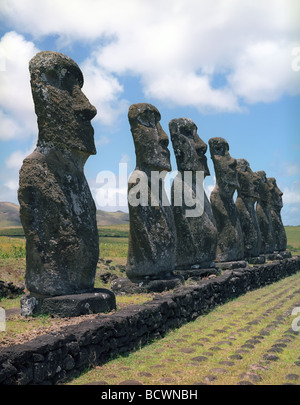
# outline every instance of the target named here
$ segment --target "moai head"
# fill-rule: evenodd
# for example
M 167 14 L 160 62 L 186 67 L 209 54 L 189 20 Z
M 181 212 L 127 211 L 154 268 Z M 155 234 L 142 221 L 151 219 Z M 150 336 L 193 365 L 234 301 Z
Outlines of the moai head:
M 138 103 L 130 106 L 128 116 L 135 147 L 137 169 L 147 172 L 152 171 L 171 171 L 170 157 L 170 153 L 168 149 L 169 139 L 167 135 L 161 127 L 160 122 L 161 116 L 159 112 L 153 105 L 145 103 Z
M 209 139 L 209 145 L 211 156 L 214 166 L 216 178 L 216 183 L 219 189 L 219 193 L 227 196 L 232 197 L 236 189 L 239 187 L 237 169 L 236 171 L 237 163 L 236 159 L 232 158 L 229 153 L 229 146 L 226 140 L 219 137 Z
M 272 204 L 274 208 L 274 209 L 279 211 L 282 209 L 283 205 L 283 199 L 282 201 L 283 192 L 279 189 L 275 178 L 274 177 L 266 178 L 270 188 L 272 196 Z
M 67 149 L 82 152 L 87 157 L 92 154 L 96 154 L 94 139 L 94 131 L 90 121 L 96 114 L 96 108 L 92 106 L 82 91 L 83 81 L 83 76 L 81 71 L 77 64 L 67 56 L 56 52 L 44 51 L 39 53 L 31 59 L 29 66 L 31 78 L 31 85 L 36 114 L 38 118 L 39 136 L 37 145 L 40 147 L 57 147 L 61 149 Z
M 249 163 L 246 159 L 237 159 L 237 167 L 239 186 L 239 194 L 243 197 L 250 198 L 256 201 L 260 200 L 259 191 L 259 183 L 260 179 L 257 173 L 254 173 L 251 169 Z
M 268 183 L 265 171 L 259 171 L 255 173 L 259 176 L 259 180 L 258 189 L 260 198 L 260 202 L 265 205 L 271 203 L 272 196 L 271 195 L 271 190 L 273 187 L 273 186 L 269 181 Z
M 179 171 L 203 171 L 205 177 L 210 174 L 205 154 L 207 150 L 207 145 L 200 138 L 197 132 L 197 126 L 191 119 L 185 118 L 180 118 L 178 119 L 174 119 L 169 122 L 169 128 L 177 165 Z

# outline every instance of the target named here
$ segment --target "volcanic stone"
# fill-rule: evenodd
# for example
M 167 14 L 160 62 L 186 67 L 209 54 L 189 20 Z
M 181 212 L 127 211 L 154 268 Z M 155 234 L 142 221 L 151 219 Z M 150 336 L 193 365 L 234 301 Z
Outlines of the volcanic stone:
M 267 181 L 266 174 L 264 171 L 258 171 L 257 174 L 259 175 L 260 179 L 258 187 L 260 198 L 257 204 L 256 211 L 260 229 L 261 233 L 261 249 L 260 253 L 271 253 L 274 251 L 275 247 L 274 233 L 273 229 L 271 212 L 272 198 L 271 190 L 272 186 L 270 182 Z
M 158 279 L 168 278 L 175 267 L 176 231 L 171 206 L 164 205 L 163 197 L 164 197 L 163 177 L 171 170 L 170 155 L 168 148 L 169 138 L 160 125 L 161 114 L 152 104 L 140 103 L 130 106 L 128 115 L 136 153 L 136 167 L 129 180 L 128 187 L 128 200 L 130 224 L 128 256 L 126 270 L 127 277 L 134 282 L 144 281 L 146 277 Z M 155 196 L 150 177 L 153 172 L 164 174 L 158 183 L 159 191 Z
M 210 175 L 205 154 L 207 150 L 207 145 L 202 141 L 197 133 L 197 127 L 191 119 L 185 118 L 174 119 L 169 122 L 169 128 L 172 142 L 177 164 L 178 172 L 172 186 L 172 205 L 177 235 L 176 264 L 178 268 L 188 268 L 197 263 L 201 268 L 209 267 L 211 263 L 215 260 L 217 243 L 217 231 L 215 222 L 210 204 L 203 187 L 203 180 L 198 180 L 198 189 L 196 186 L 198 172 L 203 172 L 203 178 Z M 195 202 L 193 207 L 189 206 L 186 201 L 188 196 L 187 189 Z M 191 176 L 189 185 L 187 179 L 187 172 Z
M 26 158 L 20 171 L 20 177 L 18 197 L 20 204 L 20 216 L 26 238 L 26 271 L 25 280 L 27 289 L 34 295 L 51 296 L 88 292 L 92 292 L 99 251 L 99 242 L 96 218 L 96 208 L 84 172 L 84 165 L 89 156 L 96 154 L 93 135 L 94 131 L 90 121 L 96 114 L 96 108 L 91 105 L 81 89 L 83 85 L 83 75 L 76 63 L 68 57 L 56 52 L 39 52 L 30 62 L 31 87 L 39 129 L 37 146 L 33 153 Z
M 233 196 L 238 187 L 238 177 L 236 168 L 237 164 L 236 159 L 232 158 L 229 153 L 229 146 L 226 140 L 222 138 L 210 138 L 209 143 L 210 151 L 215 170 L 216 180 L 216 184 L 211 194 L 210 199 L 213 213 L 216 223 L 218 233 L 217 256 L 217 260 L 221 262 L 237 260 L 243 259 L 244 255 L 244 239 L 241 224 L 239 218 L 237 209 L 233 200 Z
M 269 186 L 271 183 L 271 197 L 272 195 L 271 204 L 271 215 L 273 231 L 275 247 L 274 247 L 276 251 L 285 251 L 287 246 L 287 238 L 284 226 L 282 221 L 281 214 L 281 210 L 283 206 L 282 197 L 283 193 L 278 187 L 276 180 L 273 176 L 267 179 Z
M 259 199 L 258 187 L 259 181 L 258 175 L 252 171 L 248 162 L 246 159 L 237 159 L 237 168 L 239 185 L 238 192 L 238 196 L 236 201 L 236 205 L 240 220 L 244 239 L 244 247 L 245 257 L 259 256 L 261 248 L 261 233 L 255 208 L 255 204 Z

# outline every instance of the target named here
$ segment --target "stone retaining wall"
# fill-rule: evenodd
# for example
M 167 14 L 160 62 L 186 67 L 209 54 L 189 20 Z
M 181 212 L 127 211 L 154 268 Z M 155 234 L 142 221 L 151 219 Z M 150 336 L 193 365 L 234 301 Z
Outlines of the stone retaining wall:
M 134 350 L 156 338 L 161 338 L 171 329 L 177 328 L 233 298 L 237 297 L 251 290 L 265 286 L 297 272 L 300 268 L 300 256 L 293 256 L 292 258 L 259 266 L 225 271 L 221 276 L 201 282 L 197 285 L 181 287 L 174 291 L 162 295 L 141 305 L 128 307 L 120 310 L 111 315 L 100 315 L 92 321 L 84 321 L 77 325 L 66 327 L 59 332 L 47 334 L 36 338 L 29 342 L 0 350 L 0 384 L 11 385 L 45 384 L 49 385 L 59 383 L 75 377 L 88 367 L 105 363 L 116 355 Z
M 0 299 L 4 297 L 10 298 L 14 298 L 24 293 L 24 287 L 22 286 L 17 286 L 15 285 L 11 282 L 5 282 L 0 280 Z

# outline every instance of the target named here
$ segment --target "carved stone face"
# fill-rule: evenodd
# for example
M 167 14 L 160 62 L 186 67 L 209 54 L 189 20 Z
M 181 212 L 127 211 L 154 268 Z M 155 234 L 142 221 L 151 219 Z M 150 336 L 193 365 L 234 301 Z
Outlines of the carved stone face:
M 246 159 L 237 159 L 237 166 L 239 185 L 239 191 L 241 195 L 246 197 L 251 198 L 257 201 L 260 198 L 259 193 L 259 183 L 260 179 L 258 175 L 252 171 L 248 162 Z
M 174 151 L 179 172 L 180 171 L 203 171 L 205 177 L 210 175 L 205 154 L 207 150 L 207 145 L 202 141 L 197 133 L 197 127 L 191 119 L 185 118 L 181 118 L 177 119 L 174 119 L 169 122 L 169 128 Z
M 267 180 L 270 187 L 272 196 L 272 203 L 275 209 L 279 209 L 280 210 L 283 206 L 283 202 L 282 197 L 283 193 L 282 192 L 278 187 L 276 180 L 274 177 L 267 178 Z
M 31 76 L 31 84 L 36 113 L 38 118 L 39 134 L 38 146 L 42 147 L 51 145 L 65 149 L 80 151 L 90 155 L 96 153 L 94 141 L 94 130 L 90 122 L 97 112 L 95 107 L 91 105 L 81 89 L 83 85 L 83 75 L 77 64 L 70 58 L 60 53 L 44 51 L 37 54 L 30 62 L 29 68 Z
M 267 182 L 266 173 L 263 171 L 259 171 L 255 173 L 259 176 L 259 182 L 258 189 L 260 197 L 260 200 L 262 203 L 269 204 L 271 203 L 271 184 Z
M 163 171 L 161 170 L 171 171 L 170 156 L 170 152 L 168 148 L 169 138 L 162 128 L 159 122 L 161 118 L 159 111 L 152 104 L 140 103 L 131 105 L 129 109 L 128 117 L 130 124 L 134 142 L 137 162 L 137 167 L 142 170 L 152 170 Z
M 216 177 L 216 182 L 219 187 L 220 193 L 224 194 L 233 195 L 235 190 L 239 187 L 237 169 L 237 163 L 236 159 L 232 158 L 229 153 L 229 146 L 226 140 L 222 138 L 216 137 L 218 138 L 212 138 L 209 140 L 209 144 L 211 156 L 214 165 Z

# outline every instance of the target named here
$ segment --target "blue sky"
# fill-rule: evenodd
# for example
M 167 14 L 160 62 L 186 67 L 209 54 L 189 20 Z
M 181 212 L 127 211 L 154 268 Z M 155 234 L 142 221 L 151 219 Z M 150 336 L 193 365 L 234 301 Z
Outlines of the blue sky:
M 300 118 L 300 6 L 297 0 L 190 0 L 1 0 L 0 10 L 0 201 L 17 202 L 18 174 L 23 159 L 34 149 L 37 138 L 37 127 L 30 90 L 28 66 L 29 61 L 38 51 L 47 50 L 59 51 L 73 58 L 82 69 L 85 80 L 83 91 L 99 112 L 93 120 L 97 155 L 90 157 L 85 166 L 85 172 L 98 208 L 126 211 L 126 207 L 103 207 L 97 196 L 101 184 L 96 182 L 98 172 L 109 170 L 118 175 L 119 162 L 128 162 L 128 174 L 135 168 L 135 154 L 127 116 L 129 106 L 134 103 L 147 102 L 156 106 L 162 114 L 161 125 L 169 136 L 168 123 L 172 118 L 189 117 L 197 124 L 199 136 L 207 143 L 210 137 L 220 136 L 228 140 L 232 157 L 247 159 L 254 171 L 265 170 L 268 177 L 276 177 L 279 186 L 284 193 L 284 205 L 282 216 L 285 224 L 300 225 L 300 142 L 299 138 Z M 214 185 L 214 172 L 208 150 L 207 154 L 211 175 L 204 181 L 208 195 Z M 170 141 L 172 168 L 176 171 L 176 163 Z

